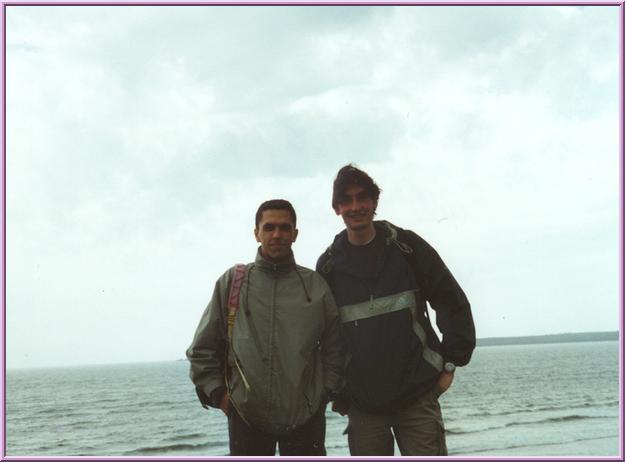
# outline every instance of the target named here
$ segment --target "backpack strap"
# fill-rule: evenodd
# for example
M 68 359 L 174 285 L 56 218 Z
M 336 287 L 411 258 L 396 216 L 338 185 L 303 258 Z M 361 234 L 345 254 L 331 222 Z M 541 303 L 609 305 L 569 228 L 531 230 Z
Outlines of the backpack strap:
M 234 274 L 230 285 L 230 289 L 227 306 L 228 313 L 227 314 L 227 332 L 228 340 L 232 338 L 232 333 L 237 311 L 239 306 L 239 298 L 243 282 L 245 277 L 246 265 L 242 264 L 237 264 L 234 270 Z
M 324 261 L 323 265 L 321 266 L 320 271 L 321 273 L 326 275 L 330 273 L 330 272 L 333 268 L 333 263 L 334 265 L 332 250 L 332 245 L 329 245 L 323 255 Z
M 425 290 L 426 288 L 424 277 L 418 265 L 416 251 L 409 243 L 399 238 L 398 234 L 398 229 L 388 221 L 382 221 L 379 222 L 384 225 L 385 229 L 390 233 L 386 240 L 387 245 L 393 244 L 397 246 L 401 251 L 408 264 L 412 270 L 417 284 L 421 290 Z M 427 303 L 424 308 L 425 314 L 431 324 Z
M 226 323 L 227 335 L 224 365 L 225 363 L 224 377 L 228 391 L 230 388 L 229 377 L 230 373 L 227 366 L 228 350 L 231 346 L 233 329 L 236 317 L 236 313 L 239 307 L 239 299 L 243 282 L 245 278 L 246 269 L 246 265 L 242 264 L 237 264 L 235 267 L 233 276 L 230 285 L 230 289 L 227 306 L 227 319 Z M 250 386 L 243 372 L 235 355 L 234 356 L 234 362 L 239 372 L 245 387 L 249 392 Z
M 414 249 L 407 243 L 401 241 L 398 237 L 398 232 L 397 228 L 387 221 L 381 219 L 380 223 L 383 224 L 386 229 L 389 233 L 389 237 L 388 235 L 386 239 L 387 246 L 391 243 L 395 244 L 402 252 L 405 256 L 414 254 Z

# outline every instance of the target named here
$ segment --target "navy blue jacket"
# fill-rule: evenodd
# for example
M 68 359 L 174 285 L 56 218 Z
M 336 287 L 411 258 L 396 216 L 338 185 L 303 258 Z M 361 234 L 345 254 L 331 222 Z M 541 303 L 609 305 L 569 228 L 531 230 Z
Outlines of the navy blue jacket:
M 373 280 L 363 278 L 361 269 L 354 266 L 346 251 L 347 234 L 345 230 L 336 236 L 333 243 L 319 258 L 316 269 L 327 281 L 339 307 L 342 335 L 348 353 L 345 373 L 347 393 L 352 404 L 363 410 L 374 413 L 392 413 L 413 401 L 435 384 L 445 362 L 449 361 L 460 367 L 468 363 L 475 345 L 475 330 L 469 302 L 463 291 L 436 251 L 424 240 L 411 231 L 402 229 L 385 221 L 375 221 L 376 232 L 384 235 L 384 250 L 376 262 Z M 436 311 L 436 323 L 443 337 L 441 342 L 432 328 L 427 315 L 426 302 Z

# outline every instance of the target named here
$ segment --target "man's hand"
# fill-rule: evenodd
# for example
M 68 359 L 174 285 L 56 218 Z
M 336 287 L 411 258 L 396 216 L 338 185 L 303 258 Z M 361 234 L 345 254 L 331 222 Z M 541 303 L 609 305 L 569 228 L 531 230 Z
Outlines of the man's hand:
M 229 403 L 229 393 L 225 392 L 222 397 L 220 403 L 219 407 L 225 415 L 228 415 Z
M 437 392 L 439 396 L 448 390 L 452 383 L 454 376 L 454 372 L 442 371 L 436 384 Z

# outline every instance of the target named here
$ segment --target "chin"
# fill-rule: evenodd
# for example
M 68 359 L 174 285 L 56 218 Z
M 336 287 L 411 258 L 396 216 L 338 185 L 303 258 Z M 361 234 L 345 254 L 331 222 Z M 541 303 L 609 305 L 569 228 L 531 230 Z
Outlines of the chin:
M 365 223 L 353 224 L 347 224 L 347 227 L 354 231 L 358 231 L 363 230 L 368 228 L 369 224 L 369 222 Z

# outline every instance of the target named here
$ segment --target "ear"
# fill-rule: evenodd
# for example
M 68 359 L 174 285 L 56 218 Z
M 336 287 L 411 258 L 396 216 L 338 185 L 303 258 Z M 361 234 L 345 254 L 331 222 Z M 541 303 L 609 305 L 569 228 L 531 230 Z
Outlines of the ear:
M 257 228 L 254 228 L 254 234 L 256 241 L 260 243 L 261 242 L 259 237 L 258 232 L 259 232 Z
M 295 229 L 294 232 L 292 242 L 295 242 L 297 238 L 298 234 L 298 229 Z

